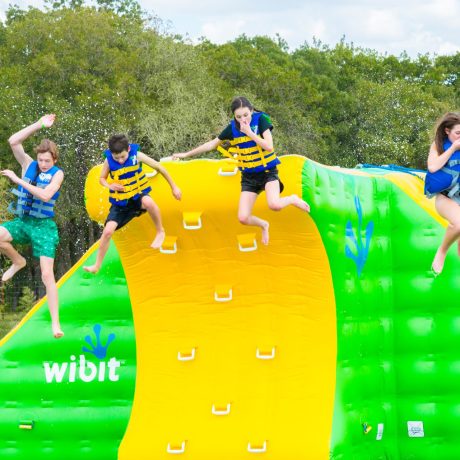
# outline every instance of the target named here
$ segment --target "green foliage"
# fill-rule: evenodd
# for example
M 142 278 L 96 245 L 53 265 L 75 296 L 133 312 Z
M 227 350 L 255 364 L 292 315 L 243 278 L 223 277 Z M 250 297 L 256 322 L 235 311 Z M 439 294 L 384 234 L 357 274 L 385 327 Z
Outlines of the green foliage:
M 142 148 L 156 157 L 170 156 L 173 152 L 191 148 L 214 137 L 226 121 L 226 116 L 223 109 L 225 103 L 219 95 L 217 79 L 209 78 L 206 67 L 201 57 L 197 55 L 195 49 L 171 37 L 161 37 L 151 30 L 147 30 L 144 35 L 132 37 L 133 46 L 138 49 L 139 64 L 136 68 L 136 75 L 141 84 L 140 88 L 142 97 L 137 105 L 139 117 L 132 122 L 134 137 L 141 141 Z
M 22 318 L 24 314 L 23 312 L 11 312 L 7 310 L 3 309 L 1 317 L 3 321 L 0 321 L 0 339 L 4 337 L 7 333 L 11 331 L 15 325 L 19 323 Z
M 3 177 L 1 177 L 0 180 L 0 222 L 3 222 L 11 218 L 12 215 L 9 213 L 7 209 L 9 205 L 13 200 L 13 196 L 11 192 L 12 185 L 10 181 Z
M 448 106 L 436 101 L 431 94 L 425 92 L 422 86 L 417 84 L 407 85 L 403 80 L 397 80 L 380 85 L 367 81 L 362 81 L 356 89 L 356 98 L 359 102 L 356 124 L 358 128 L 351 149 L 355 153 L 359 163 L 385 164 L 389 161 L 399 165 L 426 168 L 427 146 L 429 145 L 433 120 L 437 118 L 438 114 L 447 110 Z
M 276 127 L 275 141 L 278 151 L 282 153 L 299 153 L 315 158 L 321 150 L 321 142 L 316 134 L 316 117 L 309 108 L 320 97 L 309 80 L 303 77 L 292 58 L 285 48 L 285 44 L 282 40 L 274 41 L 266 37 L 249 38 L 244 35 L 232 42 L 219 46 L 204 41 L 199 48 L 208 64 L 210 71 L 223 82 L 222 91 L 229 104 L 232 97 L 239 95 L 246 95 L 256 107 L 269 113 Z
M 35 303 L 35 296 L 33 292 L 28 286 L 24 286 L 22 290 L 22 293 L 18 301 L 18 310 L 21 311 L 26 311 L 30 310 Z
M 2 168 L 19 169 L 6 141 L 11 134 L 48 112 L 57 113 L 57 121 L 51 130 L 41 132 L 24 144 L 29 154 L 40 137 L 48 136 L 59 144 L 65 179 L 57 208 L 61 239 L 57 265 L 62 274 L 98 236 L 98 230 L 88 222 L 83 202 L 85 178 L 89 169 L 102 161 L 102 153 L 110 134 L 123 131 L 147 153 L 159 158 L 189 149 L 218 135 L 228 122 L 230 101 L 236 95 L 246 95 L 257 108 L 270 114 L 275 128 L 273 132 L 276 151 L 281 154 L 302 154 L 323 163 L 350 166 L 364 162 L 424 167 L 435 121 L 445 110 L 454 110 L 460 106 L 460 55 L 431 57 L 425 54 L 417 57 L 381 55 L 374 51 L 357 48 L 343 40 L 332 48 L 316 40 L 291 52 L 283 38 L 253 37 L 242 36 L 220 46 L 205 40 L 195 46 L 164 31 L 162 22 L 142 11 L 136 0 L 96 0 L 88 7 L 83 0 L 48 0 L 46 10 L 10 6 L 4 24 L 0 24 L 0 147 L 3 154 Z M 4 210 L 10 198 L 6 191 L 11 185 L 4 179 L 0 183 L 0 207 Z

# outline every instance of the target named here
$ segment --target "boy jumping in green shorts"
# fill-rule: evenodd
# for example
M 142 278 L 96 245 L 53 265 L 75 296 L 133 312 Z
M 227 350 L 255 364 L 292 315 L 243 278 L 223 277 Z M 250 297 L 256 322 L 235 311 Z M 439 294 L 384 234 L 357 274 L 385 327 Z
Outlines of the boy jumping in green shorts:
M 29 137 L 41 129 L 51 127 L 56 119 L 54 114 L 44 115 L 40 120 L 25 128 L 10 137 L 9 142 L 15 157 L 22 169 L 21 179 L 12 170 L 4 170 L 0 172 L 18 186 L 13 192 L 17 198 L 16 207 L 10 207 L 11 211 L 17 215 L 16 219 L 0 224 L 0 252 L 7 256 L 12 262 L 11 267 L 3 273 L 2 281 L 6 282 L 27 264 L 24 257 L 18 253 L 11 243 L 32 245 L 33 256 L 39 258 L 42 278 L 45 287 L 52 323 L 52 329 L 55 339 L 64 336 L 60 326 L 59 317 L 58 293 L 54 273 L 54 264 L 55 252 L 59 239 L 57 227 L 53 219 L 54 215 L 54 205 L 59 195 L 59 191 L 64 177 L 63 171 L 55 165 L 58 158 L 58 151 L 55 143 L 47 139 L 43 139 L 39 145 L 34 149 L 37 154 L 36 162 L 25 152 L 22 143 Z

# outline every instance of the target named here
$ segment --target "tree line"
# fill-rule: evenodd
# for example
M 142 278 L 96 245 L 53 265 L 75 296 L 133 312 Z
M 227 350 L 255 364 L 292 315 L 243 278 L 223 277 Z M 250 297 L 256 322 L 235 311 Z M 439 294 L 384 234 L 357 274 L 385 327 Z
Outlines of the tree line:
M 205 39 L 194 45 L 183 37 L 170 33 L 160 18 L 143 11 L 135 0 L 98 0 L 90 6 L 82 0 L 49 0 L 44 9 L 10 7 L 0 28 L 0 139 L 3 168 L 18 169 L 7 142 L 8 136 L 46 113 L 57 113 L 57 122 L 47 135 L 60 146 L 60 165 L 66 174 L 57 208 L 57 219 L 61 240 L 56 261 L 56 276 L 61 277 L 99 237 L 100 228 L 88 219 L 84 204 L 84 183 L 89 168 L 103 161 L 102 152 L 111 133 L 124 132 L 155 159 L 189 149 L 217 135 L 228 121 L 230 100 L 237 95 L 245 95 L 259 109 L 270 113 L 275 128 L 274 137 L 278 154 L 300 154 L 325 164 L 353 167 L 359 163 L 394 164 L 424 169 L 435 121 L 443 112 L 458 109 L 460 100 L 460 53 L 448 56 L 420 55 L 414 59 L 405 54 L 394 56 L 356 47 L 344 40 L 332 47 L 314 39 L 291 51 L 282 37 L 242 36 L 220 46 Z M 11 184 L 0 180 L 0 219 L 12 218 L 6 212 Z M 37 267 L 31 264 L 14 282 L 39 285 Z M 25 144 L 28 153 L 42 133 Z

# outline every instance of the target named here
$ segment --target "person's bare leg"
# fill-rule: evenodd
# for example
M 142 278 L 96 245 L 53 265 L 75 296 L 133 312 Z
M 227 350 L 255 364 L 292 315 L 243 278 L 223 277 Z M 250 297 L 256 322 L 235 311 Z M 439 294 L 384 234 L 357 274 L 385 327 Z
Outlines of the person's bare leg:
M 460 236 L 460 206 L 452 200 L 444 195 L 438 194 L 436 198 L 435 204 L 437 212 L 449 222 L 443 239 L 436 253 L 432 263 L 432 270 L 436 275 L 442 273 L 447 252 L 450 247 Z
M 58 292 L 54 274 L 54 259 L 46 256 L 41 256 L 40 259 L 41 277 L 46 289 L 47 300 L 51 317 L 53 337 L 60 338 L 64 336 L 64 333 L 61 328 L 60 324 L 59 315 Z
M 306 212 L 310 212 L 310 206 L 303 200 L 299 196 L 295 194 L 285 197 L 280 197 L 280 184 L 278 180 L 274 180 L 266 183 L 265 188 L 267 200 L 268 205 L 271 210 L 278 211 L 290 205 L 292 205 Z
M 150 196 L 146 195 L 142 197 L 142 207 L 147 210 L 148 213 L 155 225 L 156 229 L 156 234 L 151 246 L 154 249 L 159 249 L 163 243 L 166 235 L 165 230 L 162 224 L 161 214 L 160 210 L 158 206 Z
M 242 191 L 240 196 L 238 212 L 238 216 L 239 222 L 244 225 L 261 227 L 262 231 L 262 236 L 261 240 L 264 245 L 267 245 L 269 241 L 269 224 L 267 221 L 253 215 L 252 216 L 252 211 L 258 195 L 253 192 Z
M 111 238 L 116 229 L 118 225 L 116 221 L 109 221 L 105 226 L 102 234 L 100 240 L 98 252 L 96 257 L 96 261 L 94 265 L 88 266 L 84 266 L 83 269 L 88 272 L 95 274 L 100 270 L 103 260 L 108 250 Z
M 12 239 L 11 235 L 8 230 L 4 227 L 0 227 L 0 252 L 10 259 L 12 261 L 12 265 L 3 273 L 2 277 L 2 281 L 5 282 L 9 280 L 20 270 L 26 266 L 26 259 L 21 255 L 14 248 L 11 243 Z

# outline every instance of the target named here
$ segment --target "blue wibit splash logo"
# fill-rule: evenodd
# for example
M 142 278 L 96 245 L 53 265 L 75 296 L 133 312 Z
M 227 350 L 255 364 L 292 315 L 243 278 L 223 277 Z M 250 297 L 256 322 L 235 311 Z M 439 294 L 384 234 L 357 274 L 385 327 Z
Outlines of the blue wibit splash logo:
M 355 253 L 346 243 L 345 250 L 345 255 L 356 262 L 358 276 L 360 276 L 364 267 L 369 252 L 370 242 L 374 227 L 373 221 L 370 221 L 367 225 L 365 231 L 365 243 L 363 243 L 362 234 L 362 208 L 358 196 L 355 196 L 354 202 L 358 216 L 358 226 L 356 236 L 351 221 L 348 221 L 346 225 L 346 238 L 349 238 L 354 245 Z
M 85 338 L 85 340 L 91 348 L 91 349 L 84 346 L 82 349 L 85 352 L 91 353 L 99 359 L 104 359 L 106 356 L 108 347 L 115 338 L 115 334 L 113 333 L 109 334 L 107 341 L 105 345 L 102 344 L 101 339 L 101 331 L 102 327 L 97 323 L 93 328 L 96 340 L 96 344 L 93 344 L 92 338 L 88 334 Z

